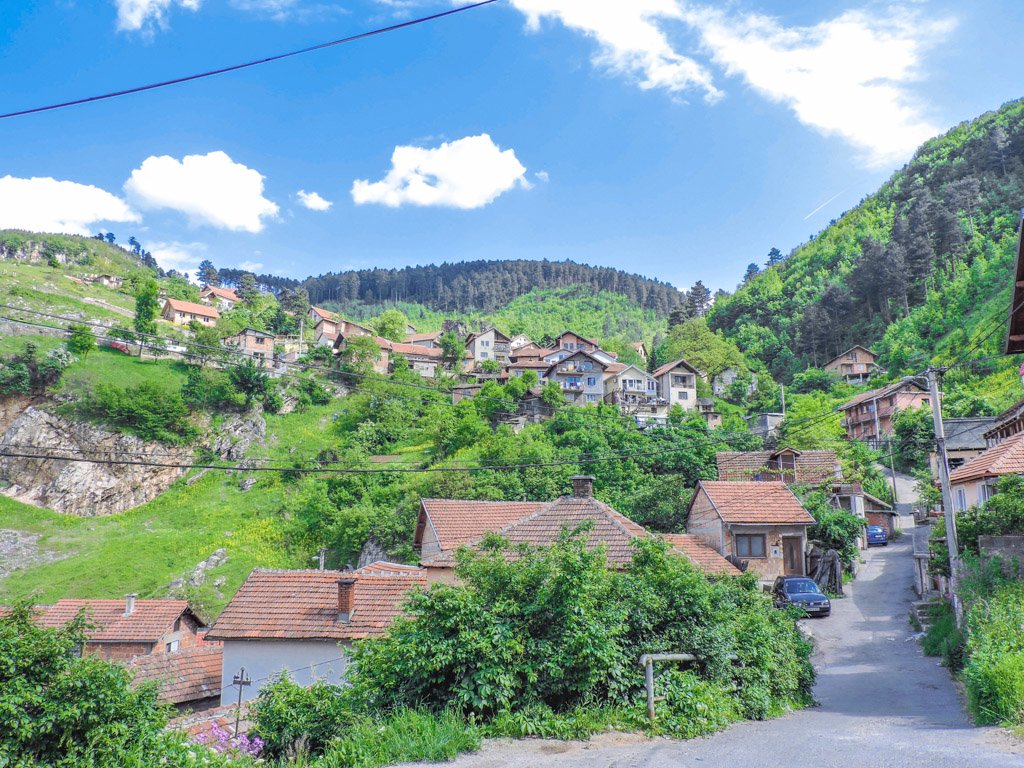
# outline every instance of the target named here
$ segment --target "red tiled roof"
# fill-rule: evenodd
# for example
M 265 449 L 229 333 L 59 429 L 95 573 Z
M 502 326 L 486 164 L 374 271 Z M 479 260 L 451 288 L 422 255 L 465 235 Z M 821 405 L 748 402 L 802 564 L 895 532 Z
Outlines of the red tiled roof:
M 170 298 L 165 301 L 174 311 L 210 317 L 217 319 L 221 316 L 218 310 L 209 306 Z
M 421 515 L 426 513 L 426 524 L 431 525 L 442 549 L 447 550 L 478 541 L 487 533 L 497 531 L 543 508 L 549 502 L 520 502 L 432 499 L 421 499 Z
M 439 348 L 430 348 L 409 343 L 393 342 L 388 342 L 390 351 L 397 354 L 406 355 L 410 355 L 440 359 L 443 357 L 443 350 Z
M 738 524 L 800 525 L 815 523 L 814 519 L 803 507 L 784 482 L 778 481 L 699 481 L 697 493 L 703 490 L 724 522 Z
M 655 378 L 659 378 L 672 370 L 678 366 L 683 365 L 695 374 L 699 374 L 698 370 L 684 359 L 679 359 L 661 366 L 652 373 Z
M 436 332 L 408 334 L 405 338 L 405 342 L 411 344 L 420 341 L 437 341 L 443 334 L 439 331 Z
M 507 366 L 510 369 L 527 369 L 546 370 L 550 365 L 548 362 L 537 359 L 527 359 L 525 360 L 520 360 Z
M 754 480 L 763 469 L 766 477 L 772 479 L 779 479 L 783 470 L 773 458 L 786 449 L 771 451 L 723 452 L 715 453 L 719 480 Z M 817 483 L 836 479 L 841 475 L 839 461 L 835 451 L 825 450 L 811 450 L 801 452 L 795 451 L 795 482 L 808 483 Z
M 329 311 L 315 306 L 311 306 L 310 309 L 316 315 L 325 320 L 334 321 L 335 319 L 335 314 Z
M 234 302 L 239 302 L 240 298 L 233 290 L 221 288 L 216 286 L 209 285 L 203 288 L 204 293 L 208 292 L 214 295 L 228 300 Z
M 603 544 L 606 548 L 607 558 L 609 565 L 622 566 L 631 562 L 633 554 L 632 540 L 636 538 L 654 536 L 650 532 L 603 503 L 591 497 L 563 496 L 529 515 L 496 531 L 512 545 L 523 544 L 534 546 L 547 546 L 552 544 L 565 529 L 572 530 L 587 522 L 592 522 L 592 527 L 587 533 L 587 548 L 591 550 Z M 449 550 L 423 564 L 427 567 L 449 568 L 455 566 L 454 551 Z
M 1024 432 L 1010 437 L 998 444 L 984 451 L 951 473 L 949 482 L 956 484 L 978 479 L 1018 474 L 1024 473 Z
M 609 363 L 606 369 L 606 373 L 614 375 L 621 373 L 631 366 L 621 363 Z
M 355 571 L 290 571 L 255 569 L 249 576 L 207 634 L 209 640 L 254 639 L 320 639 L 331 640 L 358 639 L 382 634 L 400 613 L 401 606 L 413 589 L 427 587 L 424 571 L 417 567 L 378 562 Z M 354 578 L 354 608 L 347 623 L 338 620 L 338 581 L 343 578 Z
M 682 553 L 704 572 L 710 574 L 740 575 L 741 571 L 727 559 L 696 536 L 691 534 L 661 534 L 662 538 L 674 549 Z
M 38 617 L 38 623 L 45 627 L 63 627 L 83 611 L 89 622 L 97 627 L 88 633 L 88 639 L 93 642 L 129 642 L 156 643 L 171 629 L 176 620 L 190 609 L 186 600 L 136 600 L 132 614 L 125 617 L 126 600 L 97 600 L 63 599 L 46 608 Z
M 150 681 L 157 681 L 160 685 L 159 700 L 174 704 L 180 704 L 218 696 L 221 692 L 223 646 L 206 645 L 170 653 L 159 653 L 135 657 L 127 666 L 134 674 L 133 685 L 137 686 Z
M 846 411 L 866 401 L 878 398 L 887 397 L 892 394 L 902 391 L 907 391 L 915 388 L 919 393 L 923 393 L 927 391 L 924 387 L 914 381 L 903 381 L 901 380 L 888 385 L 861 393 L 849 401 L 837 407 L 837 411 Z

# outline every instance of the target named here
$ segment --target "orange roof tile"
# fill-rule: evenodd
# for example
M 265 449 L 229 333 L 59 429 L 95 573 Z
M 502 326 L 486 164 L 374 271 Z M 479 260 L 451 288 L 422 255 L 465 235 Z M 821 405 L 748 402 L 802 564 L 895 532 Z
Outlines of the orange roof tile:
M 655 378 L 659 378 L 680 365 L 683 365 L 695 374 L 699 374 L 698 370 L 684 359 L 679 359 L 661 366 L 652 373 Z
M 497 531 L 514 522 L 520 520 L 546 506 L 548 502 L 520 502 L 432 499 L 421 499 L 421 522 L 432 527 L 442 550 L 450 550 L 464 544 L 473 543 L 481 539 L 486 533 Z M 416 546 L 422 544 L 418 526 Z
M 254 639 L 310 639 L 339 640 L 363 638 L 382 634 L 398 615 L 405 600 L 414 589 L 427 587 L 424 571 L 418 567 L 379 562 L 355 571 L 291 571 L 254 569 L 207 634 L 209 640 Z M 354 608 L 347 623 L 338 619 L 338 581 L 343 578 L 354 578 Z
M 177 619 L 190 610 L 186 600 L 136 600 L 132 614 L 125 616 L 126 600 L 97 600 L 63 599 L 42 611 L 37 621 L 43 627 L 63 627 L 82 611 L 95 629 L 89 631 L 88 638 L 91 642 L 131 642 L 156 643 L 170 630 Z
M 442 349 L 434 347 L 430 348 L 423 346 L 409 343 L 393 342 L 388 342 L 390 351 L 397 354 L 408 355 L 441 359 L 444 353 Z
M 321 318 L 326 320 L 333 321 L 335 320 L 335 314 L 329 311 L 315 306 L 311 306 L 310 309 L 312 312 Z
M 737 524 L 802 525 L 814 524 L 814 519 L 803 507 L 784 482 L 778 481 L 699 481 L 697 493 L 704 490 L 723 522 Z
M 909 391 L 915 389 L 922 393 L 927 392 L 927 389 L 914 380 L 905 381 L 901 380 L 888 385 L 861 393 L 845 403 L 836 408 L 837 411 L 845 411 L 872 399 L 887 397 L 893 394 Z
M 740 575 L 741 571 L 731 562 L 696 536 L 691 534 L 661 534 L 662 538 L 674 549 L 682 553 L 699 568 L 706 573 L 713 574 Z
M 210 306 L 169 298 L 165 301 L 174 311 L 210 317 L 216 319 L 221 316 L 218 310 Z
M 951 473 L 949 482 L 956 484 L 978 479 L 1004 476 L 1024 473 L 1024 434 L 1017 434 L 984 451 Z
M 221 692 L 223 646 L 206 645 L 170 653 L 160 653 L 134 657 L 127 667 L 134 673 L 133 685 L 137 686 L 150 681 L 157 681 L 160 685 L 159 700 L 174 704 L 180 704 L 218 696 Z
M 778 449 L 774 451 L 720 452 L 715 453 L 719 480 L 754 480 L 760 473 L 769 479 L 778 479 L 783 470 L 774 458 L 786 449 Z M 840 465 L 836 452 L 828 450 L 811 450 L 802 452 L 792 451 L 795 455 L 795 482 L 816 483 L 838 479 L 841 475 Z
M 411 344 L 420 341 L 437 341 L 443 334 L 439 331 L 437 332 L 415 333 L 406 335 L 405 342 Z
M 240 302 L 240 297 L 232 290 L 210 285 L 209 285 L 203 288 L 203 293 L 209 292 L 216 296 L 235 302 Z

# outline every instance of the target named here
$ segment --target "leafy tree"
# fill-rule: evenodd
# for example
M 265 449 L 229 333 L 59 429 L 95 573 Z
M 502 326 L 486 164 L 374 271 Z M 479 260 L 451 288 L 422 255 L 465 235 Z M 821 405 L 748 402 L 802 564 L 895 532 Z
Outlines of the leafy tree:
M 193 320 L 189 324 L 190 337 L 185 341 L 185 358 L 198 366 L 205 366 L 211 362 L 222 361 L 227 357 L 228 351 L 221 344 L 221 333 L 216 326 L 211 326 Z
M 803 502 L 805 507 L 815 519 L 815 524 L 807 530 L 808 539 L 818 541 L 824 549 L 834 549 L 845 566 L 850 566 L 859 555 L 857 537 L 864 533 L 864 521 L 849 511 L 835 507 L 828 501 L 826 494 L 822 491 L 813 491 Z
M 279 297 L 279 301 L 283 310 L 292 314 L 301 316 L 306 314 L 310 308 L 310 301 L 308 291 L 304 288 L 300 287 L 295 289 L 287 288 L 282 291 Z
M 816 391 L 827 391 L 839 380 L 829 372 L 819 368 L 809 368 L 804 371 L 795 375 L 792 384 L 792 391 L 801 394 L 805 394 Z
M 229 379 L 236 390 L 245 397 L 245 409 L 250 410 L 255 400 L 262 399 L 267 393 L 269 379 L 265 371 L 249 357 L 243 364 L 236 365 L 229 369 Z
M 66 347 L 70 353 L 80 356 L 83 360 L 87 358 L 90 352 L 96 348 L 96 340 L 94 334 L 89 326 L 82 324 L 73 324 L 69 326 L 69 336 L 66 342 Z
M 455 367 L 463 358 L 465 353 L 465 346 L 462 340 L 456 333 L 450 331 L 443 334 L 439 339 L 439 343 L 442 350 L 445 365 L 451 368 Z
M 766 266 L 770 268 L 775 266 L 783 262 L 785 258 L 781 252 L 777 247 L 772 247 L 769 252 L 767 257 Z
M 133 327 L 137 333 L 154 335 L 157 329 L 156 318 L 160 310 L 159 295 L 159 286 L 154 278 L 148 277 L 141 280 L 136 290 L 135 314 Z
M 921 408 L 917 409 L 909 409 L 898 412 L 893 422 L 893 448 L 897 466 L 901 471 L 910 472 L 922 471 L 928 468 L 928 455 L 934 444 L 934 424 L 930 408 Z
M 116 240 L 116 236 L 112 232 L 107 232 L 104 237 L 107 243 L 113 245 Z
M 668 325 L 670 329 L 682 325 L 693 316 L 690 308 L 686 305 L 682 305 L 672 310 L 669 316 Z
M 372 337 L 359 335 L 346 338 L 344 347 L 339 356 L 343 370 L 364 375 L 371 373 L 375 364 L 380 359 L 381 351 L 377 343 Z
M 138 240 L 134 236 L 130 236 L 127 242 L 131 249 L 131 252 L 136 255 L 141 255 L 141 246 Z
M 379 315 L 373 322 L 374 329 L 379 336 L 394 341 L 404 341 L 406 334 L 406 327 L 408 324 L 408 320 L 405 314 L 396 309 L 389 309 Z
M 199 263 L 197 276 L 200 282 L 208 286 L 220 286 L 220 280 L 218 272 L 210 259 L 205 259 Z
M 121 387 L 113 384 L 101 383 L 81 398 L 76 405 L 79 414 L 86 418 L 97 420 L 146 440 L 154 440 L 174 444 L 179 444 L 194 438 L 197 432 L 190 419 L 190 412 L 180 392 L 152 382 L 145 381 L 138 384 Z
M 485 374 L 492 375 L 500 373 L 502 369 L 501 364 L 495 360 L 484 360 L 480 365 L 481 372 Z
M 750 263 L 747 267 L 746 271 L 743 278 L 743 283 L 747 283 L 757 275 L 760 273 L 760 267 L 755 263 Z

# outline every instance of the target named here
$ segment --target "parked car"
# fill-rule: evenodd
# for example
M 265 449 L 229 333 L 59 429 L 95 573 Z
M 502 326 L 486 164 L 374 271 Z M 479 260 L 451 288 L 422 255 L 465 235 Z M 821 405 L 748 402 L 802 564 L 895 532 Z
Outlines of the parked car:
M 831 606 L 828 596 L 824 595 L 815 581 L 806 577 L 783 576 L 776 579 L 772 589 L 773 604 L 779 609 L 791 605 L 802 609 L 812 616 L 830 616 Z
M 867 546 L 877 545 L 886 546 L 888 543 L 888 533 L 884 527 L 875 525 L 867 526 Z

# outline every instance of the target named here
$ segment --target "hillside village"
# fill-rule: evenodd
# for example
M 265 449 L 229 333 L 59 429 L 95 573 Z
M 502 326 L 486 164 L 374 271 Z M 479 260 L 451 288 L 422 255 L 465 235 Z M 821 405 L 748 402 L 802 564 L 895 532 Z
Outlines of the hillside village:
M 688 739 L 813 706 L 816 675 L 836 676 L 834 651 L 878 621 L 890 664 L 919 664 L 916 642 L 962 680 L 975 724 L 1020 727 L 1024 697 L 1020 555 L 1024 554 L 1024 406 L 1018 354 L 1024 349 L 1024 215 L 1013 192 L 1024 177 L 1024 105 L 1016 101 L 998 113 L 1013 128 L 1006 161 L 978 151 L 994 130 L 990 114 L 925 148 L 875 197 L 790 253 L 752 266 L 735 292 L 712 295 L 699 280 L 690 291 L 622 272 L 628 291 L 650 290 L 650 303 L 586 286 L 610 275 L 570 261 L 558 264 L 580 284 L 524 286 L 515 299 L 457 306 L 443 290 L 435 303 L 325 299 L 336 274 L 301 282 L 202 263 L 194 276 L 154 265 L 134 235 L 123 249 L 112 232 L 91 237 L 0 231 L 0 646 L 25 680 L 87 676 L 99 702 L 124 701 L 116 750 L 144 741 L 187 766 L 189 750 L 216 743 L 215 764 L 382 765 L 408 759 L 451 759 L 492 737 L 580 739 L 611 731 Z M 899 239 L 927 195 L 928 278 L 878 300 L 877 277 L 860 266 Z M 938 237 L 946 189 L 923 171 L 931 156 L 956 150 L 980 169 L 971 207 L 953 207 L 958 236 Z M 18 687 L 18 707 L 38 712 L 56 706 L 49 682 Z M 875 208 L 887 210 L 890 241 L 876 240 L 857 229 Z M 359 752 L 425 731 L 417 749 Z M 51 760 L 49 736 L 26 731 L 25 743 Z M 471 264 L 490 275 L 514 267 Z

